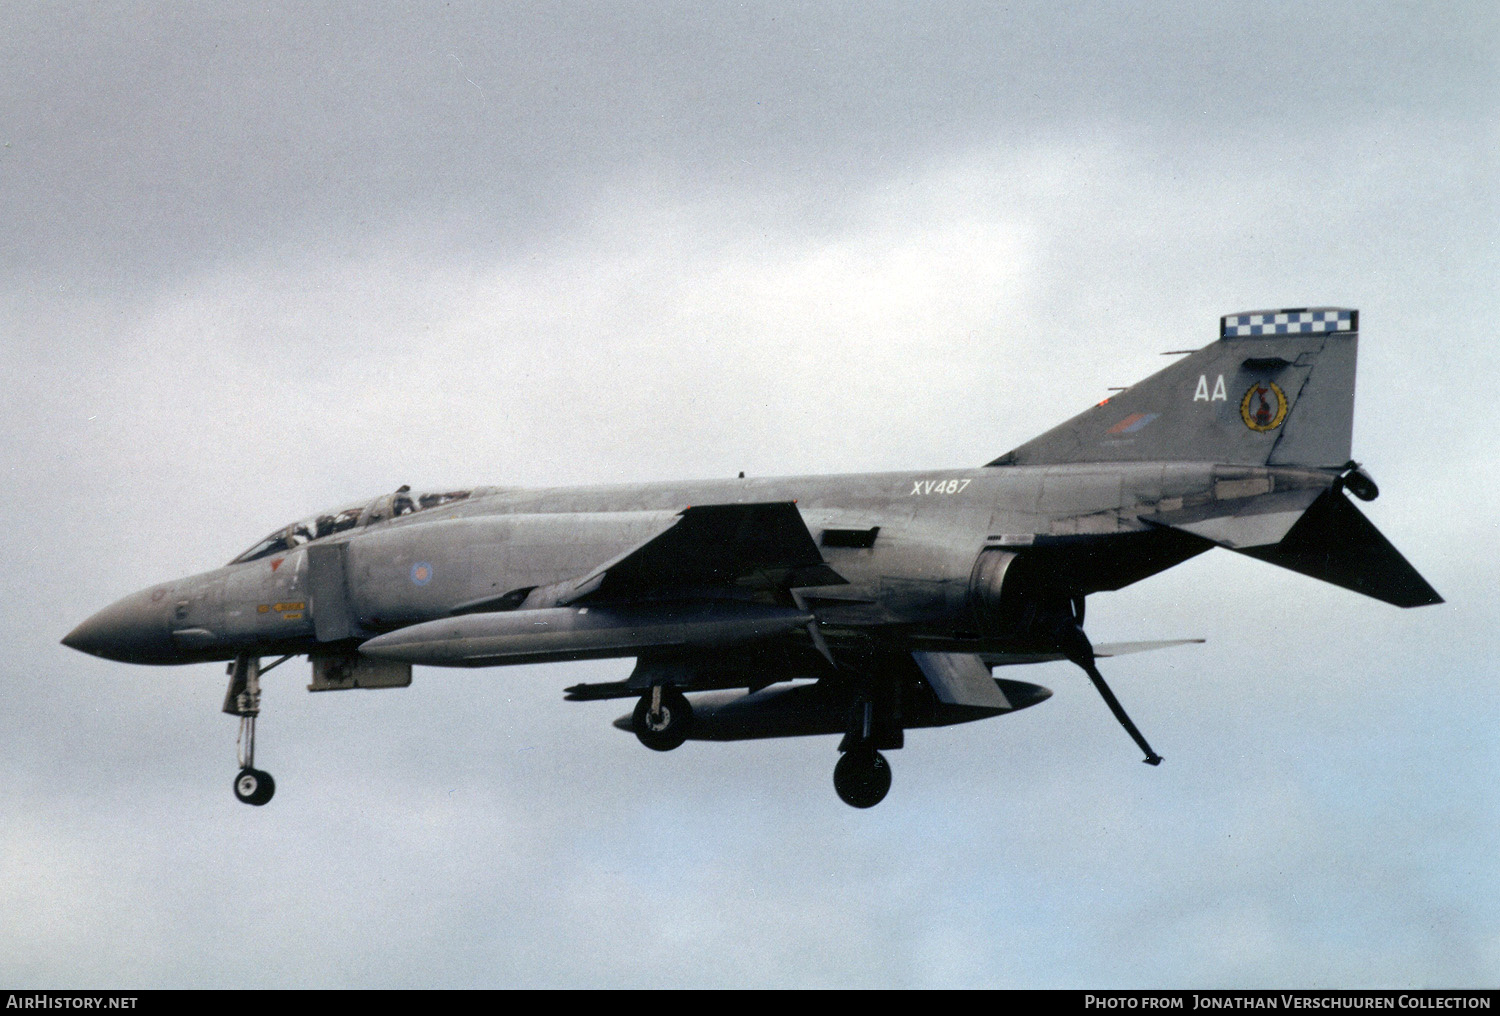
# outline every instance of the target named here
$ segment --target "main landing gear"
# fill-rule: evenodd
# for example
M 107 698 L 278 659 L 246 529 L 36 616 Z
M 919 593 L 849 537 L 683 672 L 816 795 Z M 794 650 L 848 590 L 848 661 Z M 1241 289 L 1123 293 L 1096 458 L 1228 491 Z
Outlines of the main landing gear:
M 892 780 L 891 769 L 888 762 L 880 752 L 869 746 L 858 746 L 845 751 L 834 769 L 834 785 L 839 798 L 852 807 L 863 809 L 872 807 L 884 799 L 890 788 Z
M 839 798 L 852 807 L 866 809 L 879 804 L 886 796 L 892 784 L 892 767 L 877 748 L 899 749 L 905 741 L 898 714 L 898 692 L 889 682 L 876 682 L 871 689 L 872 694 L 858 702 L 849 730 L 839 747 L 842 755 L 834 770 L 834 785 Z
M 632 714 L 632 729 L 642 744 L 656 751 L 669 751 L 678 747 L 686 740 L 692 726 L 692 708 L 686 697 L 674 687 L 657 684 L 641 697 Z
M 237 740 L 237 756 L 240 769 L 233 782 L 233 790 L 237 799 L 249 805 L 262 806 L 271 800 L 275 791 L 275 783 L 270 774 L 254 767 L 256 724 L 260 703 L 260 675 L 290 658 L 286 655 L 262 670 L 258 656 L 239 656 L 229 665 L 228 672 L 230 677 L 223 712 L 240 717 L 240 728 Z

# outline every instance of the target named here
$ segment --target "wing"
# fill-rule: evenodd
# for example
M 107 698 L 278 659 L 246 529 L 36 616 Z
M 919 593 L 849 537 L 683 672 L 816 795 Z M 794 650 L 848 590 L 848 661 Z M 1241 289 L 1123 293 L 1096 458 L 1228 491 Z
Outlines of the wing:
M 615 601 L 655 596 L 667 592 L 716 586 L 787 590 L 800 587 L 846 584 L 846 580 L 826 564 L 793 501 L 696 506 L 685 509 L 672 527 L 557 590 L 553 602 L 561 606 L 590 600 Z
M 814 644 L 813 615 L 796 606 L 792 590 L 801 586 L 845 583 L 824 561 L 793 502 L 688 507 L 669 527 L 580 577 L 540 588 L 517 590 L 496 599 L 461 605 L 453 616 L 404 627 L 361 643 L 360 652 L 374 657 L 427 665 L 468 667 L 554 660 L 695 653 L 709 647 L 735 645 L 738 649 L 803 630 Z

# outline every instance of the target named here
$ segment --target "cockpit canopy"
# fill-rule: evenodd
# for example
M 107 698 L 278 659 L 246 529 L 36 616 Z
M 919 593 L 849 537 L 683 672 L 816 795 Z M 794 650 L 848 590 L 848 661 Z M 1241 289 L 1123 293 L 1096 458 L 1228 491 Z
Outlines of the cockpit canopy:
M 404 485 L 395 492 L 375 499 L 317 515 L 278 529 L 232 560 L 230 564 L 246 563 L 281 552 L 361 526 L 428 510 L 468 499 L 475 492 L 468 490 L 437 492 L 414 492 Z

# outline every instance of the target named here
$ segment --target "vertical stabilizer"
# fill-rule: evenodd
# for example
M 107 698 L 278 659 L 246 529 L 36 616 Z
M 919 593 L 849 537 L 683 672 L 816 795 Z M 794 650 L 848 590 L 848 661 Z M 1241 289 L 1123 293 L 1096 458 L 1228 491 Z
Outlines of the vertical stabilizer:
M 1340 308 L 1298 308 L 1227 315 L 1220 320 L 1220 339 L 988 464 L 994 466 L 1149 461 L 1199 461 L 1231 464 L 1339 467 L 1350 460 L 1359 312 Z

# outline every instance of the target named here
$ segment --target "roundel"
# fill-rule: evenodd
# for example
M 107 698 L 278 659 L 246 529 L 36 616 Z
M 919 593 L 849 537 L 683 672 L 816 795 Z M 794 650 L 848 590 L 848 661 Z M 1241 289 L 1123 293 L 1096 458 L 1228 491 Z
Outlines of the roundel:
M 433 578 L 433 568 L 428 562 L 417 562 L 411 567 L 410 574 L 411 581 L 418 586 L 425 586 Z
M 1283 423 L 1288 411 L 1288 404 L 1285 394 L 1275 382 L 1257 382 L 1251 386 L 1242 399 L 1240 408 L 1243 421 L 1249 429 L 1259 432 L 1267 432 L 1275 429 Z

